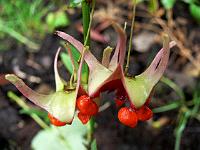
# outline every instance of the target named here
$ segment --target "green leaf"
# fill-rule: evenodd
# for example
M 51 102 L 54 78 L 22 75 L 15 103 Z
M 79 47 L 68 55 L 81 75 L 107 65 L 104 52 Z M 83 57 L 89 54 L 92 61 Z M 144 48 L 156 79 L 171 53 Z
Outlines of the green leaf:
M 83 1 L 81 0 L 69 0 L 69 7 L 78 7 L 76 6 L 81 5 L 79 4 Z
M 55 12 L 52 12 L 47 15 L 46 20 L 47 24 L 49 25 L 52 30 L 58 27 L 64 27 L 69 25 L 70 23 L 70 21 L 67 15 L 64 11 L 59 11 Z
M 73 70 L 72 64 L 70 59 L 69 55 L 65 53 L 61 53 L 61 59 L 68 71 L 72 74 Z M 70 50 L 71 48 L 72 55 L 75 61 L 75 65 L 77 69 L 78 67 L 78 62 L 80 57 L 80 53 L 79 52 L 74 46 L 70 45 Z M 82 67 L 82 81 L 87 81 L 88 76 L 89 72 L 88 68 L 86 63 L 84 63 Z M 67 50 L 66 51 L 67 53 Z
M 194 1 L 192 0 L 182 0 L 183 2 L 188 3 L 192 3 Z
M 169 9 L 173 8 L 174 4 L 175 4 L 176 0 L 161 0 L 162 5 L 166 8 L 164 9 Z
M 31 145 L 32 149 L 37 150 L 80 150 L 86 150 L 86 148 L 84 144 L 86 144 L 86 140 L 82 137 L 86 134 L 87 130 L 86 126 L 82 125 L 82 124 L 76 117 L 71 125 L 67 125 L 63 127 L 58 127 L 52 126 L 48 129 L 42 130 L 39 132 L 37 134 L 33 139 Z
M 69 55 L 65 53 L 61 53 L 61 59 L 65 67 L 69 72 L 71 75 L 73 73 L 73 69 L 71 61 Z
M 180 150 L 180 145 L 181 139 L 183 132 L 185 129 L 187 123 L 190 116 L 190 111 L 184 111 L 186 112 L 182 112 L 180 115 L 179 121 L 177 126 L 175 130 L 176 141 L 175 142 L 175 150 Z
M 20 110 L 20 114 L 24 114 L 28 115 L 35 114 L 41 117 L 47 117 L 47 113 L 43 111 L 36 108 L 31 108 L 27 110 L 25 109 Z
M 96 139 L 94 139 L 91 144 L 91 150 L 97 150 L 97 146 Z
M 21 115 L 22 114 L 25 114 L 31 116 L 32 115 L 36 115 L 41 118 L 44 122 L 48 124 L 49 123 L 49 119 L 47 113 L 47 112 L 34 108 L 24 109 L 23 108 L 19 111 Z
M 168 111 L 176 109 L 181 106 L 181 102 L 178 100 L 179 101 L 174 101 L 168 104 L 166 104 L 163 106 L 158 107 L 153 109 L 154 114 L 155 113 L 159 113 Z
M 158 9 L 159 5 L 158 7 L 158 0 L 150 0 L 149 2 L 148 9 L 151 13 L 155 13 Z
M 168 78 L 166 77 L 162 77 L 161 80 L 161 82 L 165 83 L 167 85 L 173 89 L 176 93 L 178 96 L 179 94 L 179 96 L 182 100 L 183 102 L 185 100 L 185 96 L 183 90 L 174 82 Z
M 199 23 L 200 23 L 200 5 L 194 4 L 196 3 L 191 3 L 189 9 L 191 14 L 195 20 Z

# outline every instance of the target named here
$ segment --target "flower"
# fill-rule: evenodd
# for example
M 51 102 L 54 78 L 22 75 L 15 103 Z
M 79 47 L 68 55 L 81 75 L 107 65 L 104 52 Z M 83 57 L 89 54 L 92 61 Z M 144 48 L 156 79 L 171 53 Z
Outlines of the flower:
M 109 55 L 110 57 L 110 52 L 107 51 L 110 49 L 105 49 L 103 53 L 108 53 L 107 55 L 103 55 L 102 63 L 100 63 L 90 51 L 87 51 L 84 58 L 89 67 L 89 73 L 88 92 L 90 97 L 95 97 L 101 92 L 105 90 L 116 90 L 121 92 L 119 93 L 125 93 L 127 97 L 135 108 L 139 108 L 143 106 L 148 98 L 153 88 L 162 76 L 167 66 L 168 61 L 170 52 L 170 48 L 176 44 L 174 41 L 170 42 L 168 36 L 164 36 L 163 48 L 159 51 L 150 65 L 143 73 L 134 77 L 126 76 L 123 70 L 124 61 L 125 57 L 126 50 L 125 42 L 126 44 L 126 35 L 123 29 L 117 24 L 113 24 L 114 27 L 118 34 L 118 40 L 116 48 L 113 56 L 110 61 Z M 83 48 L 83 44 L 71 36 L 61 31 L 57 31 L 56 34 L 65 40 L 70 43 L 81 53 Z
M 117 106 L 121 107 L 124 103 L 128 102 L 129 107 L 123 107 L 119 109 L 118 115 L 119 121 L 124 124 L 131 127 L 135 127 L 137 123 L 137 120 L 144 121 L 150 119 L 153 115 L 152 111 L 148 107 L 150 99 L 150 95 L 154 86 L 155 86 L 162 76 L 167 66 L 168 61 L 170 52 L 170 48 L 176 45 L 175 41 L 169 42 L 169 37 L 166 35 L 164 35 L 163 48 L 159 51 L 150 65 L 144 72 L 139 75 L 132 77 L 126 75 L 123 70 L 124 63 L 126 51 L 126 35 L 123 29 L 117 24 L 113 23 L 113 26 L 118 34 L 118 39 L 116 48 L 114 54 L 110 60 L 110 55 L 113 50 L 109 47 L 105 49 L 103 54 L 102 63 L 100 63 L 90 51 L 87 51 L 84 58 L 89 67 L 89 75 L 88 90 L 89 96 L 94 98 L 98 96 L 101 92 L 107 90 L 109 91 L 116 90 L 116 96 L 117 94 L 116 102 Z M 57 31 L 56 34 L 66 41 L 70 43 L 81 53 L 83 48 L 83 44 L 71 36 L 61 31 Z M 118 105 L 120 100 L 120 106 Z
M 68 83 L 63 82 L 61 78 L 58 73 L 57 66 L 57 61 L 59 53 L 61 49 L 62 48 L 59 48 L 55 56 L 54 63 L 54 69 L 56 86 L 56 90 L 53 94 L 45 95 L 44 95 L 37 93 L 30 88 L 19 78 L 16 75 L 12 74 L 7 74 L 5 77 L 6 79 L 16 86 L 17 89 L 27 98 L 32 102 L 38 106 L 46 110 L 49 114 L 50 121 L 55 125 L 60 126 L 62 126 L 66 124 L 71 124 L 72 121 L 74 117 L 76 105 L 76 99 L 81 95 L 87 93 L 80 87 L 81 75 L 82 68 L 83 62 L 83 55 L 79 66 L 78 73 L 78 75 L 76 85 L 75 84 L 71 85 Z
M 126 52 L 126 35 L 123 29 L 117 24 L 113 22 L 113 26 L 118 35 L 118 39 L 115 51 L 111 59 L 110 59 L 112 48 L 108 47 L 104 50 L 102 62 L 99 62 L 91 52 L 80 42 L 71 36 L 61 31 L 57 31 L 56 34 L 74 46 L 82 55 L 81 60 L 77 74 L 77 80 L 76 84 L 65 83 L 60 77 L 57 70 L 57 61 L 60 48 L 57 51 L 54 62 L 54 67 L 56 87 L 56 92 L 49 95 L 42 95 L 35 92 L 26 85 L 23 81 L 13 74 L 6 75 L 6 79 L 15 85 L 22 94 L 35 104 L 48 111 L 51 122 L 59 126 L 65 125 L 65 123 L 71 124 L 75 113 L 76 105 L 79 112 L 78 115 L 83 124 L 87 123 L 91 117 L 98 112 L 98 106 L 91 98 L 98 98 L 100 93 L 104 91 L 116 91 L 116 103 L 118 107 L 121 107 L 118 113 L 119 122 L 131 127 L 135 127 L 138 121 L 145 121 L 151 118 L 153 114 L 151 110 L 148 107 L 153 87 L 155 86 L 162 76 L 167 66 L 170 52 L 170 48 L 176 44 L 174 41 L 170 42 L 167 35 L 164 36 L 163 48 L 159 51 L 150 65 L 143 73 L 134 77 L 128 76 L 124 73 L 123 69 Z M 87 93 L 81 86 L 81 73 L 84 59 L 89 68 L 89 79 L 87 87 Z M 72 63 L 74 63 L 72 56 L 70 56 Z M 125 103 L 127 107 L 122 107 Z M 70 53 L 71 55 L 70 49 L 68 49 Z

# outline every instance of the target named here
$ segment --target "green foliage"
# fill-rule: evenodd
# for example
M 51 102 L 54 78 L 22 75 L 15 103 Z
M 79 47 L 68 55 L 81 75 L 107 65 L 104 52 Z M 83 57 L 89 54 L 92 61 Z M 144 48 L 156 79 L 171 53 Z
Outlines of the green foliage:
M 151 13 L 155 13 L 158 9 L 159 5 L 158 7 L 158 1 L 156 0 L 150 0 L 149 2 L 148 9 Z
M 63 53 L 62 51 L 61 55 L 61 59 L 64 65 L 71 75 L 72 73 L 73 75 L 73 68 L 70 57 L 69 56 L 67 53 Z
M 57 127 L 51 126 L 50 128 L 43 130 L 42 130 L 33 138 L 32 143 L 31 145 L 34 150 L 43 150 L 47 149 L 50 150 L 86 150 L 86 148 L 84 144 L 87 144 L 87 141 L 85 140 L 83 136 L 86 134 L 87 130 L 86 126 L 82 125 L 82 124 L 76 117 L 73 121 L 72 125 L 67 125 L 63 127 Z
M 187 124 L 188 120 L 193 118 L 199 120 L 200 122 L 200 83 L 198 83 L 196 88 L 194 92 L 192 100 L 186 100 L 185 97 L 184 93 L 181 88 L 178 87 L 178 85 L 169 79 L 167 78 L 162 78 L 162 80 L 161 81 L 173 89 L 180 98 L 179 100 L 176 100 L 170 103 L 160 107 L 152 109 L 154 113 L 158 113 L 172 110 L 176 109 L 180 110 L 179 111 L 177 122 L 177 125 L 174 132 L 175 134 L 176 139 L 175 142 L 175 150 L 179 150 L 180 148 L 180 144 L 182 135 Z
M 189 9 L 190 13 L 197 22 L 200 23 L 200 1 L 196 0 L 181 0 L 184 2 L 188 4 L 189 5 Z M 176 1 L 177 0 L 161 0 L 161 2 L 164 7 L 164 8 L 168 10 L 168 9 L 172 9 L 173 8 Z M 149 7 L 150 11 L 153 9 L 151 2 L 152 1 L 154 0 L 151 0 L 150 3 Z
M 69 0 L 69 7 L 75 7 L 79 6 L 82 1 L 83 0 Z
M 6 35 L 8 35 L 22 43 L 27 45 L 29 48 L 34 49 L 38 49 L 38 46 L 39 47 L 37 43 L 33 42 L 34 37 L 42 36 L 45 30 L 45 28 L 42 22 L 42 18 L 47 11 L 48 10 L 48 6 L 44 6 L 44 2 L 41 0 L 36 0 L 31 3 L 27 0 L 12 0 L 8 1 L 6 0 L 2 0 L 0 3 L 1 8 L 0 11 L 0 37 L 4 39 Z
M 161 0 L 162 5 L 166 8 L 164 9 L 169 9 L 173 8 L 174 4 L 175 4 L 176 0 Z
M 66 68 L 70 73 L 71 75 L 73 72 L 73 70 L 71 61 L 69 55 L 66 53 L 61 53 L 61 59 Z M 79 65 L 78 64 L 80 57 L 80 53 L 78 51 L 74 46 L 70 45 L 70 48 L 72 52 L 72 55 L 75 61 L 75 65 L 77 69 Z M 89 71 L 86 63 L 84 63 L 82 67 L 82 75 L 81 77 L 83 82 L 86 83 L 87 83 L 87 80 Z
M 52 32 L 54 28 L 61 26 L 66 26 L 69 24 L 69 20 L 65 12 L 60 10 L 54 13 L 50 12 L 48 16 L 49 9 L 50 11 L 53 7 L 55 9 L 56 5 L 60 5 L 62 4 L 57 4 L 52 0 L 50 0 L 47 4 L 45 1 L 41 0 L 8 0 L 10 1 L 5 0 L 1 0 L 0 3 L 0 39 L 4 39 L 7 35 L 15 39 L 20 43 L 22 43 L 29 47 L 32 50 L 36 50 L 39 48 L 39 44 L 38 44 L 44 36 L 46 32 Z M 46 23 L 44 20 L 47 14 L 47 17 L 48 22 Z
M 49 6 L 45 6 L 44 8 L 44 2 L 41 0 L 36 0 L 31 3 L 27 0 L 12 0 L 8 1 L 4 0 L 2 1 L 0 1 L 0 5 L 3 7 L 0 10 L 1 15 L 0 19 L 6 24 L 3 25 L 5 25 L 28 37 L 29 36 L 33 33 L 35 33 L 31 31 L 36 30 L 37 32 L 41 32 L 44 31 L 44 26 L 42 22 L 42 17 L 47 13 L 48 7 Z
M 38 123 L 38 125 L 39 125 L 43 128 L 48 128 L 48 125 L 40 118 L 38 114 L 39 114 L 39 110 L 37 113 L 34 111 L 32 111 L 30 107 L 25 103 L 23 99 L 19 97 L 14 93 L 10 91 L 7 93 L 7 94 L 10 99 L 11 100 L 17 103 L 21 108 L 21 112 L 27 112 L 28 115 Z M 43 114 L 43 116 L 45 119 L 46 121 L 47 116 L 46 118 Z M 42 114 L 41 112 L 40 117 Z
M 49 124 L 50 123 L 49 120 L 47 113 L 47 112 L 34 108 L 30 108 L 28 109 L 22 109 L 18 112 L 20 112 L 20 114 L 25 114 L 31 116 L 33 114 L 34 114 L 41 118 L 45 123 Z
M 195 19 L 199 24 L 200 22 L 200 5 L 198 5 L 195 3 L 191 3 L 189 9 L 191 14 Z
M 60 27 L 64 27 L 69 25 L 70 23 L 70 21 L 67 15 L 64 11 L 59 11 L 55 12 L 52 12 L 48 13 L 47 18 L 46 16 L 46 21 L 48 25 L 48 26 L 52 32 L 55 28 Z
M 94 139 L 91 144 L 91 150 L 97 150 L 97 146 L 96 139 Z

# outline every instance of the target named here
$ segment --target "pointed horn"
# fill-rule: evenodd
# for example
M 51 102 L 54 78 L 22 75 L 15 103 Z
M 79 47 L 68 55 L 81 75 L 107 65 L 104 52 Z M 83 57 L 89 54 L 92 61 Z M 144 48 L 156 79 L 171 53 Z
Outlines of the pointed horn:
M 170 50 L 171 46 L 172 48 L 176 43 L 172 41 L 172 42 L 169 43 L 169 39 L 166 35 L 164 38 L 164 42 L 163 47 L 158 53 L 155 57 L 151 64 L 146 70 L 146 71 L 141 74 L 137 76 L 134 77 L 136 78 L 124 77 L 122 78 L 122 82 L 127 93 L 129 99 L 136 108 L 142 107 L 141 106 L 145 103 L 151 92 L 156 83 L 159 81 L 163 74 L 165 69 L 166 69 L 169 57 Z
M 109 65 L 110 60 L 110 56 L 113 50 L 113 47 L 112 49 L 109 45 L 108 47 L 104 49 L 103 53 L 102 64 L 106 67 L 110 66 Z
M 56 87 L 56 91 L 62 91 L 64 89 L 64 85 L 62 80 L 58 72 L 57 64 L 58 62 L 57 63 L 58 59 L 58 56 L 61 50 L 61 47 L 59 47 L 56 53 L 54 60 L 54 69 L 55 79 Z
M 166 34 L 163 39 L 164 39 L 163 43 L 163 47 L 158 53 L 155 57 L 154 59 L 148 68 L 141 74 L 136 77 L 143 77 L 143 76 L 149 79 L 150 80 L 152 80 L 152 84 L 156 84 L 159 81 L 163 74 L 167 66 L 169 58 L 170 51 L 170 47 L 171 48 L 177 44 L 174 41 L 170 42 L 169 43 L 169 38 Z
M 109 68 L 110 70 L 114 70 L 117 66 L 119 62 L 123 68 L 124 62 L 126 51 L 126 36 L 125 32 L 118 24 L 114 23 L 112 24 L 115 30 L 118 34 L 118 39 L 116 48 L 113 56 L 110 62 Z
M 49 99 L 51 95 L 45 95 L 39 94 L 34 91 L 30 88 L 19 78 L 16 75 L 12 74 L 8 74 L 4 77 L 13 84 L 14 84 L 17 89 L 27 98 L 32 102 L 35 104 L 48 111 L 49 109 L 48 105 Z
M 55 35 L 56 33 L 57 35 L 71 44 L 81 53 L 82 53 L 82 51 L 84 48 L 83 44 L 77 40 L 73 37 L 65 33 L 60 31 L 56 31 Z M 95 68 L 96 66 L 96 64 L 97 66 L 99 62 L 98 61 L 89 50 L 85 52 L 85 60 L 89 67 L 90 68 Z

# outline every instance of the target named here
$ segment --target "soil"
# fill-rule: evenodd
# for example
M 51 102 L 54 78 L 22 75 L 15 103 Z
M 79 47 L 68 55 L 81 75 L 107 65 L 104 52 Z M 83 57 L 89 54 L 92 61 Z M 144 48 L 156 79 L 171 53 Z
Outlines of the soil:
M 173 149 L 175 140 L 174 133 L 174 129 L 176 125 L 177 114 L 177 110 L 154 115 L 154 119 L 156 120 L 164 116 L 168 118 L 169 122 L 160 129 L 156 129 L 149 125 L 149 123 L 139 123 L 137 127 L 132 129 L 124 126 L 120 124 L 117 118 L 117 110 L 113 104 L 113 105 L 104 111 L 98 114 L 96 118 L 97 126 L 95 133 L 99 150 L 150 150 L 148 149 L 157 150 L 166 150 Z M 53 63 L 53 59 L 56 51 L 59 45 L 59 38 L 52 34 L 53 35 L 46 35 L 46 37 L 43 41 L 40 50 L 34 53 L 29 51 L 25 46 L 13 44 L 12 49 L 0 52 L 0 74 L 10 73 L 22 71 L 26 74 L 24 81 L 34 89 L 38 89 L 39 85 L 48 85 L 52 90 L 55 86 L 54 84 Z M 21 95 L 12 85 L 8 84 L 0 87 L 0 150 L 8 150 L 19 149 L 26 150 L 30 149 L 30 142 L 33 137 L 41 128 L 27 115 L 23 115 L 19 113 L 19 106 L 7 98 L 7 91 L 11 90 L 20 95 Z M 181 142 L 181 149 L 186 150 L 196 150 L 200 149 L 200 123 L 195 120 L 190 120 L 183 134 Z M 181 5 L 176 5 L 175 9 L 180 11 L 174 11 L 175 23 L 177 17 L 184 17 L 190 23 L 185 26 L 186 30 L 189 30 L 188 34 L 195 33 L 193 39 L 188 42 L 195 42 L 186 44 L 191 45 L 195 43 L 199 47 L 200 39 L 199 35 L 200 27 L 188 14 L 187 6 L 181 3 Z M 155 55 L 155 51 L 149 50 L 149 53 L 145 53 L 133 52 L 131 56 L 131 61 L 132 61 L 129 72 L 132 74 L 136 74 L 142 71 L 149 62 L 149 55 Z M 170 59 L 170 63 L 166 73 L 171 78 L 175 77 L 175 81 L 179 82 L 180 74 L 184 74 L 184 66 L 189 64 L 188 60 L 179 65 L 174 66 L 180 56 L 180 55 L 171 54 L 175 57 Z M 153 101 L 151 105 L 152 108 L 167 103 L 169 99 L 175 99 L 176 95 L 168 88 L 160 83 L 159 88 L 164 88 L 154 95 L 155 99 L 159 99 L 162 101 L 158 102 Z M 191 81 L 182 86 L 187 95 L 190 99 L 192 94 L 190 87 L 194 88 L 191 82 L 196 83 L 200 81 L 198 77 L 184 76 L 184 79 Z M 95 47 L 93 53 L 97 56 L 99 60 L 102 55 L 102 49 L 104 49 L 106 44 L 96 43 L 98 42 L 92 42 L 92 47 Z M 81 40 L 82 35 L 77 32 L 74 27 L 71 26 L 61 30 L 63 30 Z M 108 36 L 114 37 L 114 32 L 110 27 L 104 31 L 104 34 L 112 34 Z M 157 49 L 162 47 L 155 42 L 149 49 Z M 80 21 L 80 15 L 70 16 L 76 21 Z M 63 66 L 61 66 L 61 72 L 62 76 L 67 76 Z M 40 80 L 34 80 L 34 82 L 30 82 L 30 76 L 33 76 Z M 104 99 L 112 99 L 112 96 L 108 94 Z M 138 18 L 139 22 L 145 22 L 145 20 Z M 139 35 L 142 31 L 140 30 L 135 33 Z

